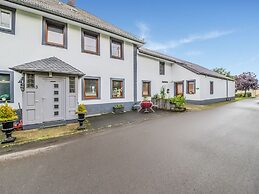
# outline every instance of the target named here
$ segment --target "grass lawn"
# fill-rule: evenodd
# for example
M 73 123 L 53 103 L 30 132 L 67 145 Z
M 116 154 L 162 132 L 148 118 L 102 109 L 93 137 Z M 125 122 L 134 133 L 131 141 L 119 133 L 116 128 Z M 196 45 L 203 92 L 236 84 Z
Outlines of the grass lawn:
M 20 145 L 25 144 L 31 142 L 41 141 L 54 138 L 66 136 L 80 133 L 85 132 L 88 130 L 81 131 L 77 130 L 78 124 L 79 123 L 75 123 L 73 124 L 69 124 L 65 126 L 53 127 L 54 128 L 38 129 L 22 131 L 15 131 L 13 134 L 14 137 L 16 137 L 16 141 L 15 142 L 10 144 L 0 145 L 0 148 L 11 147 L 9 146 Z M 0 134 L 0 139 L 1 141 L 4 137 L 4 135 L 1 131 Z
M 187 110 L 192 111 L 198 111 L 205 110 L 218 107 L 228 104 L 239 101 L 247 99 L 253 99 L 250 97 L 241 97 L 239 98 L 234 98 L 236 99 L 232 101 L 228 101 L 222 102 L 214 103 L 206 105 L 200 105 L 186 104 L 186 106 Z

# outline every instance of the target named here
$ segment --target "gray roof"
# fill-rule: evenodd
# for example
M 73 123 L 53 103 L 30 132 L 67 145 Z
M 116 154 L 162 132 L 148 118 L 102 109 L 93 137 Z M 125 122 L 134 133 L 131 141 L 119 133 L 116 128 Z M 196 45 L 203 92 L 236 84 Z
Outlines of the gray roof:
M 51 57 L 49 58 L 48 58 L 31 62 L 16 66 L 12 68 L 9 69 L 11 69 L 18 72 L 49 72 L 62 74 L 75 75 L 81 76 L 85 75 L 84 73 L 68 64 L 61 60 L 55 57 Z
M 168 55 L 164 54 L 151 50 L 144 48 L 140 48 L 139 51 L 141 53 L 155 57 L 170 61 L 179 65 L 197 74 L 204 75 L 217 78 L 229 80 L 234 80 L 230 78 L 218 73 L 201 66 L 190 62 L 173 57 L 172 57 Z
M 107 22 L 81 9 L 67 5 L 67 4 L 63 3 L 58 0 L 4 0 L 10 2 L 31 8 L 52 14 L 68 19 L 74 21 L 87 25 L 106 31 L 120 36 L 137 42 L 141 44 L 144 44 L 144 40 L 140 39 L 137 37 L 127 32 L 126 32 L 110 23 Z

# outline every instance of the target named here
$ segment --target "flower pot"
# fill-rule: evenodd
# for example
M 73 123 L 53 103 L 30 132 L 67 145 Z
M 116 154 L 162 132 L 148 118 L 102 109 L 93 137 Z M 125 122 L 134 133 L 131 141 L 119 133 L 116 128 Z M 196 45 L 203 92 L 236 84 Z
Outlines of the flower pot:
M 116 114 L 124 113 L 124 108 L 113 108 L 113 112 Z
M 83 126 L 83 124 L 85 120 L 85 113 L 79 113 L 78 116 L 79 127 L 82 128 Z
M 12 133 L 14 130 L 14 121 L 9 121 L 7 122 L 3 122 L 2 125 L 3 129 L 2 127 L 2 132 L 5 133 L 6 138 L 2 141 L 2 144 L 10 143 L 15 141 L 16 139 L 16 137 L 12 137 Z

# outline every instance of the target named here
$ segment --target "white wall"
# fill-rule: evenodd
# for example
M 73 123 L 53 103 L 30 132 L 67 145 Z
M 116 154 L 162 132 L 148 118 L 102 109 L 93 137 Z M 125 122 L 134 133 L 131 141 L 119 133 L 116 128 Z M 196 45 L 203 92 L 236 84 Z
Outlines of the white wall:
M 235 95 L 235 84 L 233 81 L 229 81 L 221 79 L 200 75 L 201 85 L 201 100 L 219 99 L 221 98 L 234 97 Z M 214 93 L 212 94 L 210 94 L 210 82 L 213 81 L 214 83 Z M 227 83 L 228 85 L 228 95 L 227 92 Z
M 42 17 L 34 14 L 19 10 L 16 10 L 16 31 L 15 35 L 0 32 L 0 70 L 9 70 L 8 68 L 28 62 L 54 56 L 81 70 L 88 76 L 94 76 L 101 77 L 101 99 L 97 100 L 81 101 L 81 81 L 79 85 L 79 101 L 88 104 L 97 104 L 113 102 L 133 102 L 133 44 L 125 42 L 124 47 L 124 60 L 110 59 L 110 37 L 102 34 L 100 38 L 100 56 L 83 53 L 81 51 L 81 32 L 80 27 L 68 24 L 68 49 L 59 48 L 45 45 L 42 45 Z M 110 78 L 121 78 L 125 79 L 126 90 L 125 99 L 110 99 Z M 13 106 L 17 107 L 18 102 L 22 103 L 22 94 L 19 88 L 18 82 L 20 78 L 19 74 L 15 72 L 15 84 L 14 82 L 15 90 L 15 101 Z
M 153 96 L 160 93 L 161 88 L 163 84 L 161 83 L 166 80 L 169 84 L 172 80 L 172 65 L 166 61 L 165 66 L 165 75 L 160 75 L 159 67 L 161 62 L 157 59 L 156 59 L 146 56 L 139 54 L 138 57 L 138 88 L 137 86 L 138 101 L 139 101 L 143 100 L 142 93 L 142 81 L 151 81 L 151 96 Z M 160 61 L 164 62 L 163 60 Z
M 200 100 L 201 98 L 201 86 L 200 79 L 199 75 L 196 74 L 190 71 L 185 68 L 181 67 L 180 65 L 174 64 L 173 63 L 172 69 L 172 73 L 173 81 L 175 82 L 179 82 L 184 81 L 184 96 L 185 96 L 187 100 Z M 187 94 L 187 85 L 186 81 L 188 81 L 189 80 L 195 80 L 196 84 L 196 93 L 194 94 Z

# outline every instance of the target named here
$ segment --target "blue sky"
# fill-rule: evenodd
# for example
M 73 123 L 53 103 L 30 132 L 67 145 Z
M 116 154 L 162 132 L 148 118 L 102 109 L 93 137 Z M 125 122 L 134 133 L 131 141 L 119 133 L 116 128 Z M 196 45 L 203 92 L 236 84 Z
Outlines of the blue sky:
M 183 59 L 202 65 L 210 69 L 217 67 L 223 67 L 232 72 L 232 74 L 238 74 L 247 71 L 252 71 L 259 75 L 259 1 L 253 0 L 246 1 L 244 0 L 197 0 L 193 1 L 189 0 L 161 0 L 157 1 L 143 0 L 133 0 L 129 1 L 113 0 L 106 1 L 104 0 L 77 0 L 77 6 L 125 30 L 145 39 L 146 43 L 146 47 Z

